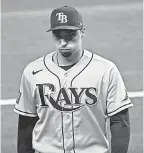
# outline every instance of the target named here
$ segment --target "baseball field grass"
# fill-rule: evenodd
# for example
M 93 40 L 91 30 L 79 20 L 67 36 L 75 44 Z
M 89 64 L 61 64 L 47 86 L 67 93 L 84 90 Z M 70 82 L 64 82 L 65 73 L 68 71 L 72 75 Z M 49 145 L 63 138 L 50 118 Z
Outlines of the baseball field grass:
M 83 41 L 83 47 L 90 50 L 95 53 L 114 62 L 119 69 L 126 85 L 128 91 L 142 91 L 143 87 L 143 43 L 142 36 L 143 38 L 142 29 L 142 1 L 138 0 L 128 1 L 130 0 L 110 0 L 108 4 L 105 0 L 88 1 L 82 1 L 82 5 L 79 1 L 74 0 L 73 5 L 78 8 L 83 16 L 86 29 L 86 35 Z M 1 18 L 2 22 L 1 49 L 1 98 L 6 99 L 17 98 L 20 82 L 20 78 L 24 68 L 28 63 L 54 50 L 53 41 L 51 37 L 51 33 L 46 33 L 46 31 L 49 27 L 49 16 L 52 7 L 57 7 L 55 0 L 49 4 L 44 0 L 40 2 L 38 1 L 23 1 L 23 5 L 15 0 L 13 3 L 9 0 L 2 0 L 2 14 Z M 1 106 L 1 153 L 16 153 L 17 122 L 17 115 L 13 111 L 14 105 L 9 105 L 5 106 Z M 128 153 L 143 153 L 143 99 L 135 97 L 136 98 L 131 98 L 135 106 L 130 109 L 131 131 L 131 139 Z M 65 0 L 64 0 L 57 6 L 66 4 Z M 67 3 L 67 4 L 72 5 L 72 2 Z

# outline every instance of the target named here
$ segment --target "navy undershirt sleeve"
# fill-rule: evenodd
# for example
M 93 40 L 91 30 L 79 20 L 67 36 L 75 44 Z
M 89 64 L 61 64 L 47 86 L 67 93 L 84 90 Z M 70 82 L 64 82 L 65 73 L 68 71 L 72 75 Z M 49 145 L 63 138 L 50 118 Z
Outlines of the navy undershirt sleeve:
M 31 117 L 19 115 L 18 128 L 18 134 L 17 145 L 17 149 L 18 153 L 34 153 L 35 151 L 32 147 L 32 132 L 35 125 L 38 120 L 38 117 Z
M 128 109 L 126 109 L 110 117 L 110 121 L 111 137 L 112 135 L 111 140 L 111 153 L 127 153 L 128 149 L 129 142 L 130 138 L 130 129 L 129 114 Z

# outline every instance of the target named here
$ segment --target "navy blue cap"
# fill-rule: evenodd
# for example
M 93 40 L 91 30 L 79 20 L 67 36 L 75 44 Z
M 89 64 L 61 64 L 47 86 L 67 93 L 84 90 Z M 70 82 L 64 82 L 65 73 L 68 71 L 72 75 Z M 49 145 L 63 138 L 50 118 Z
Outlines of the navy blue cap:
M 47 32 L 60 29 L 65 29 L 78 30 L 82 28 L 83 26 L 83 20 L 81 15 L 75 8 L 68 6 L 62 6 L 64 7 L 60 7 L 53 10 L 51 14 L 51 27 Z

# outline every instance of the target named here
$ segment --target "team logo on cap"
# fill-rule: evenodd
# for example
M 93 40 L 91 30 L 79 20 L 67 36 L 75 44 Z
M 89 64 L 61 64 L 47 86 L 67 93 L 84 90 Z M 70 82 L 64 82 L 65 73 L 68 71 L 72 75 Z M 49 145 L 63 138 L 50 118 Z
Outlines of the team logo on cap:
M 67 17 L 62 11 L 61 13 L 57 13 L 56 16 L 58 16 L 58 20 L 56 20 L 61 22 L 59 23 L 66 23 L 67 21 Z

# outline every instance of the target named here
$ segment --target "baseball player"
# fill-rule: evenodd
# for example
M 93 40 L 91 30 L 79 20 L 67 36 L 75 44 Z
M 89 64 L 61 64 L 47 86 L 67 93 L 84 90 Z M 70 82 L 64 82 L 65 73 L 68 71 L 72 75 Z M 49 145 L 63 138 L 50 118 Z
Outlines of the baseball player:
M 85 29 L 81 15 L 75 8 L 68 6 L 63 6 L 53 10 L 51 14 L 51 27 L 47 32 L 51 31 L 55 44 L 55 51 L 28 64 L 24 71 L 22 76 L 19 94 L 14 111 L 19 114 L 18 131 L 18 146 L 17 144 L 18 153 L 107 153 L 111 147 L 111 153 L 126 153 L 128 149 L 130 134 L 130 129 L 128 108 L 133 105 L 129 98 L 122 78 L 115 64 L 89 51 L 82 48 L 82 39 L 85 35 Z M 108 121 L 110 121 L 111 143 L 108 140 Z

